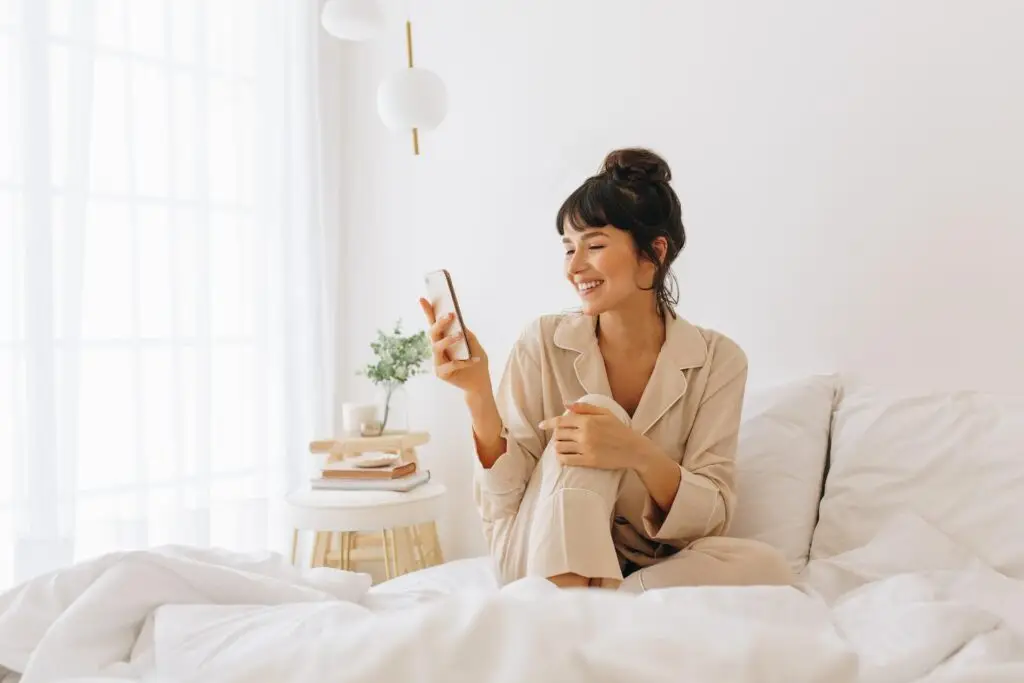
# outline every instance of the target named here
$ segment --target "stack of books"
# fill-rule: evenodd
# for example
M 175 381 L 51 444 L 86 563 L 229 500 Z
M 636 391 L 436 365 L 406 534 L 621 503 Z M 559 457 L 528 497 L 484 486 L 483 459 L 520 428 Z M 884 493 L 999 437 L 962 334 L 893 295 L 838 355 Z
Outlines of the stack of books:
M 362 458 L 352 459 L 329 463 L 321 470 L 321 476 L 311 479 L 312 489 L 329 490 L 374 490 L 407 492 L 423 484 L 430 480 L 430 471 L 418 469 L 416 462 L 404 462 L 400 460 L 378 466 L 368 466 L 359 462 Z

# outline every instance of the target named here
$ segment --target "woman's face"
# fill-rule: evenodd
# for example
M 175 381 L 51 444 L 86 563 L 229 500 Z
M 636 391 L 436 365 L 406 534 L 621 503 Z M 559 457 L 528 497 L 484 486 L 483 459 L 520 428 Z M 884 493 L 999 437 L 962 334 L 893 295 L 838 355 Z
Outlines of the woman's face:
M 563 239 L 566 277 L 576 290 L 581 300 L 584 314 L 595 315 L 611 310 L 638 305 L 647 305 L 652 294 L 644 289 L 650 287 L 655 273 L 654 265 L 645 259 L 639 259 L 629 232 L 609 226 L 602 228 L 589 228 L 579 232 L 567 226 Z

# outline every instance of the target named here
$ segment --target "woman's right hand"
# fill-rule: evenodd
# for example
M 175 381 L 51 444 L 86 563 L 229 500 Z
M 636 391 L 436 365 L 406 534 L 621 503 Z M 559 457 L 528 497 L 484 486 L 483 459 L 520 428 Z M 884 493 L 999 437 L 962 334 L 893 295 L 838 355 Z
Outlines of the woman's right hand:
M 437 320 L 430 302 L 420 297 L 420 304 L 430 326 L 427 334 L 432 344 L 434 372 L 440 379 L 470 394 L 480 393 L 490 395 L 491 391 L 491 383 L 486 353 L 473 333 L 469 329 L 464 330 L 471 355 L 470 360 L 453 360 L 447 349 L 462 339 L 458 332 L 449 333 L 449 329 L 455 319 L 452 313 Z

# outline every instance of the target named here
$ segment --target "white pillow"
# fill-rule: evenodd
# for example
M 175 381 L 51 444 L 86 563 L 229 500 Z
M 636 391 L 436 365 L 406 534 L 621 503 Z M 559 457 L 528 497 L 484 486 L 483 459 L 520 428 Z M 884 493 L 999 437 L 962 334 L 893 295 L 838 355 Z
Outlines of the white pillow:
M 831 557 L 866 544 L 898 513 L 913 512 L 999 571 L 1024 580 L 1024 397 L 1007 397 L 966 391 L 912 394 L 877 388 L 861 388 L 842 393 L 834 419 L 829 473 L 812 544 L 812 559 Z
M 837 382 L 836 376 L 813 376 L 775 387 L 748 392 L 744 405 L 737 455 L 736 510 L 728 535 L 760 540 L 774 546 L 784 554 L 795 572 L 800 572 L 806 565 L 817 514 L 828 448 L 829 429 Z

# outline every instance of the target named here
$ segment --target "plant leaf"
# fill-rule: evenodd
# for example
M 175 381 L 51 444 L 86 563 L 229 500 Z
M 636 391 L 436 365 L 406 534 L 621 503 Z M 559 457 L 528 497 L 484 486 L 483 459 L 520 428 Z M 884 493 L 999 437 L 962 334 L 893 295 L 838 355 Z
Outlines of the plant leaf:
M 376 361 L 367 365 L 357 373 L 363 375 L 376 385 L 387 384 L 404 384 L 412 377 L 424 372 L 423 364 L 431 357 L 430 344 L 425 332 L 421 331 L 407 336 L 402 335 L 401 320 L 398 320 L 390 334 L 377 329 L 377 338 L 369 344 Z

